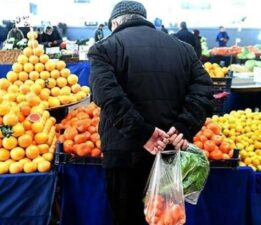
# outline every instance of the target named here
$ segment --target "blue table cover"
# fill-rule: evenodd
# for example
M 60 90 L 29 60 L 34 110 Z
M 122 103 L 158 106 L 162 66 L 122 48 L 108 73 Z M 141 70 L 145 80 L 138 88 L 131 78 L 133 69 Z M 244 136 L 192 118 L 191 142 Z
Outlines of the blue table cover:
M 104 174 L 101 166 L 91 165 L 68 165 L 61 166 L 60 171 L 61 199 L 61 225 L 112 225 L 111 220 L 109 207 L 108 202 L 106 196 L 104 182 L 103 178 Z
M 24 174 L 10 175 L 8 174 L 4 175 L 0 175 L 0 225 L 48 225 L 50 221 L 52 205 L 54 198 L 56 179 L 56 175 L 53 171 L 48 173 L 40 173 Z
M 261 225 L 261 173 L 255 173 L 249 168 L 242 168 L 235 170 L 228 170 L 212 169 L 207 184 L 199 200 L 198 205 L 194 206 L 189 204 L 186 205 L 187 221 L 186 225 Z M 81 165 L 65 165 L 61 173 L 62 181 L 61 185 L 62 187 L 62 216 L 61 225 L 111 225 L 110 214 L 106 197 L 104 193 L 103 171 L 99 166 Z
M 79 79 L 79 84 L 82 85 L 88 85 L 89 83 L 88 79 L 89 79 L 90 70 L 90 66 L 89 62 L 85 61 L 81 61 L 83 62 L 72 63 L 68 63 L 67 66 L 67 68 L 69 68 L 71 72 L 72 73 L 77 75 Z M 0 64 L 0 78 L 6 77 L 6 75 L 11 69 L 12 65 L 8 64 Z

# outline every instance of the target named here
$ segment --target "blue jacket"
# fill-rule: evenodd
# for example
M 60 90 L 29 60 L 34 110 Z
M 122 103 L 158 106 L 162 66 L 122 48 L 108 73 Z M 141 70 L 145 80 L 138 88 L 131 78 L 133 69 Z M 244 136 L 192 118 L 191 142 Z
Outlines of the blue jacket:
M 219 42 L 219 47 L 225 47 L 227 43 L 228 39 L 229 41 L 229 37 L 227 33 L 228 32 L 223 31 L 225 32 L 219 32 L 216 38 L 216 41 Z

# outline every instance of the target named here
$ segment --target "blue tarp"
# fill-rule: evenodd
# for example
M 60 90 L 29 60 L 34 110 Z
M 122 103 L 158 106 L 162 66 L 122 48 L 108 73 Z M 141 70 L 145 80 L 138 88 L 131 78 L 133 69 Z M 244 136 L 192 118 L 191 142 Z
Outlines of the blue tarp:
M 50 221 L 52 204 L 54 199 L 55 188 L 56 180 L 56 175 L 53 171 L 48 173 L 17 174 L 11 175 L 12 174 L 0 175 L 0 225 L 48 225 Z

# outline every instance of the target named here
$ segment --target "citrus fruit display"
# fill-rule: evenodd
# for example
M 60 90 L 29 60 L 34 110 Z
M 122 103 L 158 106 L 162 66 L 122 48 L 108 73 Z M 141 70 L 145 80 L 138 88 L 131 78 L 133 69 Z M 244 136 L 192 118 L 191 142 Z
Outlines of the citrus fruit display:
M 55 149 L 56 138 L 55 125 L 55 119 L 50 116 L 49 112 L 36 107 L 31 108 L 28 102 L 23 102 L 18 105 L 17 103 L 8 101 L 1 101 L 0 106 L 0 174 L 9 173 L 19 173 L 21 172 L 30 173 L 38 171 L 41 172 L 48 172 L 51 168 L 51 163 Z
M 228 73 L 228 68 L 226 67 L 220 67 L 217 63 L 213 63 L 213 64 L 209 62 L 205 62 L 207 63 L 204 63 L 204 67 L 206 71 L 207 71 L 210 77 L 215 78 L 224 78 Z
M 194 144 L 198 147 L 203 150 L 205 154 L 209 159 L 214 160 L 230 159 L 233 155 L 233 147 L 231 144 L 221 132 L 221 128 L 220 125 L 215 122 L 211 119 L 208 118 L 205 123 L 201 130 L 194 136 L 193 140 L 193 144 Z
M 261 112 L 254 112 L 250 109 L 246 109 L 244 110 L 232 111 L 228 114 L 219 117 L 214 115 L 211 119 L 221 127 L 221 131 L 225 138 L 231 145 L 232 148 L 236 148 L 240 150 L 240 160 L 241 158 L 240 166 L 248 166 L 256 170 L 261 171 Z
M 59 141 L 63 143 L 63 148 L 65 153 L 71 153 L 79 156 L 83 156 L 100 157 L 101 155 L 101 149 L 100 151 L 101 144 L 100 137 L 98 133 L 98 129 L 100 110 L 94 103 L 90 103 L 87 107 L 80 107 L 70 112 L 66 117 L 66 118 L 61 121 L 61 123 L 56 125 L 57 133 L 64 129 L 64 133 L 59 136 Z
M 29 37 L 28 46 L 24 49 L 22 54 L 18 56 L 17 62 L 12 65 L 12 70 L 7 73 L 6 78 L 0 79 L 0 94 L 7 100 L 19 103 L 26 101 L 29 102 L 31 107 L 39 105 L 43 105 L 45 109 L 48 108 L 52 108 L 75 103 L 85 99 L 90 93 L 89 87 L 85 86 L 80 86 L 78 83 L 78 76 L 71 74 L 71 71 L 66 67 L 66 63 L 62 61 L 53 62 L 48 55 L 44 54 L 44 50 L 38 44 L 36 38 L 38 33 L 30 31 L 27 36 Z

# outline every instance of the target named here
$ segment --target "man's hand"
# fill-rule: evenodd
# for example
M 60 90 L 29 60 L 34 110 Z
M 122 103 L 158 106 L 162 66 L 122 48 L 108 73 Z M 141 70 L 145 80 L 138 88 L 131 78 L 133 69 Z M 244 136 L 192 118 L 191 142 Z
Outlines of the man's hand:
M 182 133 L 178 134 L 178 132 L 175 127 L 171 127 L 167 134 L 170 136 L 169 141 L 169 143 L 173 145 L 177 151 L 178 150 L 180 149 L 182 150 L 186 149 L 188 146 L 188 141 L 185 139 L 183 139 L 183 135 Z
M 169 135 L 167 134 L 163 131 L 156 127 L 151 137 L 143 147 L 152 154 L 157 154 L 159 152 L 164 150 L 169 141 L 168 142 Z

